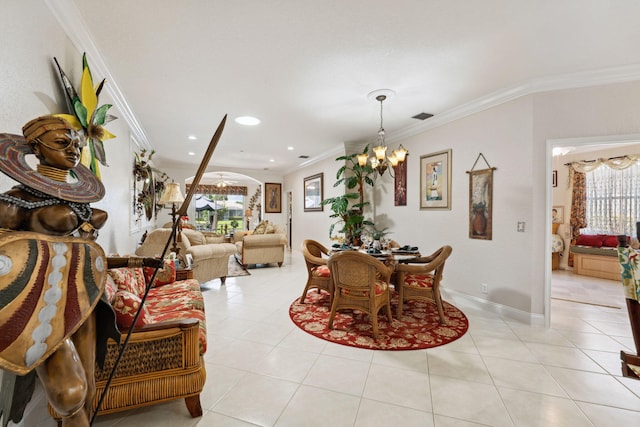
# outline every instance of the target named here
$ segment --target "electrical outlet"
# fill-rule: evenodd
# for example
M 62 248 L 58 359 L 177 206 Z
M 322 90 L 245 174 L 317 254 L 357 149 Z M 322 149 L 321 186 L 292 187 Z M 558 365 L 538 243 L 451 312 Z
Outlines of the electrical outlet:
M 488 285 L 484 283 L 482 284 L 481 285 L 481 293 L 487 294 L 488 292 Z
M 525 230 L 525 222 L 523 222 L 519 221 L 518 223 L 517 221 L 517 232 L 524 232 Z

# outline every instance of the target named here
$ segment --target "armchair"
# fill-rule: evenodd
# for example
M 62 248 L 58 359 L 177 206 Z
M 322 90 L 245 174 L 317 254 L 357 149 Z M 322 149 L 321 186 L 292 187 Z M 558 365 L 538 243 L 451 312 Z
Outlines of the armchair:
M 317 241 L 307 239 L 302 242 L 302 252 L 307 266 L 308 278 L 304 290 L 300 299 L 300 303 L 303 304 L 308 291 L 313 288 L 318 290 L 325 289 L 330 295 L 330 301 L 332 301 L 334 289 L 333 283 L 327 263 L 329 255 L 329 250 Z
M 396 285 L 399 293 L 398 299 L 397 314 L 398 319 L 402 316 L 403 302 L 409 299 L 414 299 L 430 301 L 434 301 L 437 307 L 441 323 L 446 324 L 440 290 L 440 280 L 441 282 L 445 262 L 452 252 L 451 246 L 443 246 L 432 254 L 426 257 L 414 258 L 407 260 L 397 265 L 396 269 L 397 275 L 397 281 Z
M 184 399 L 189 414 L 194 418 L 203 414 L 200 397 L 207 376 L 203 356 L 206 351 L 206 321 L 203 296 L 197 280 L 174 281 L 175 271 L 168 267 L 158 274 L 149 291 L 138 320 L 99 410 L 98 415 L 107 414 L 173 400 Z M 120 335 L 118 342 L 112 338 L 108 340 L 104 364 L 96 363 L 95 376 L 96 394 L 90 403 L 92 411 L 96 411 L 127 334 L 133 323 L 135 311 L 140 307 L 141 297 L 147 287 L 153 271 L 141 265 L 152 265 L 154 260 L 138 258 L 110 258 L 104 294 L 116 314 L 116 320 Z M 63 420 L 49 404 L 49 414 L 61 425 Z M 130 267 L 113 267 L 125 259 L 131 262 Z
M 239 263 L 246 267 L 251 264 L 262 264 L 277 263 L 280 268 L 284 261 L 284 249 L 287 242 L 286 238 L 286 234 L 282 226 L 263 221 L 253 232 L 236 232 L 234 235 L 234 240 L 237 250 L 236 257 Z M 264 228 L 260 227 L 264 224 Z
M 389 285 L 391 270 L 380 261 L 372 256 L 356 251 L 346 251 L 331 255 L 328 260 L 328 264 L 335 289 L 328 325 L 331 330 L 333 326 L 333 322 L 337 311 L 348 309 L 358 310 L 368 314 L 372 322 L 373 338 L 377 340 L 378 332 L 378 312 L 384 307 L 389 322 L 393 322 L 390 304 Z

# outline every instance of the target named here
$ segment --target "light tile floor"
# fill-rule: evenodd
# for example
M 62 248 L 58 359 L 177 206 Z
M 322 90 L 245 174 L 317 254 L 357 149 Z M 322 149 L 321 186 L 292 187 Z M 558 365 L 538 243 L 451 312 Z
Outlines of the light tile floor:
M 430 350 L 390 352 L 363 350 L 327 343 L 299 330 L 289 319 L 288 307 L 301 291 L 307 277 L 300 252 L 292 251 L 283 266 L 251 269 L 251 276 L 228 278 L 225 287 L 217 280 L 204 284 L 207 314 L 209 349 L 206 355 L 207 381 L 201 397 L 204 415 L 197 419 L 190 418 L 182 400 L 123 413 L 98 417 L 95 426 L 221 426 L 404 426 L 625 426 L 640 425 L 640 381 L 620 377 L 619 350 L 633 351 L 633 342 L 625 309 L 565 301 L 589 297 L 591 289 L 599 300 L 623 307 L 622 290 L 616 282 L 577 277 L 561 271 L 554 273 L 554 294 L 564 299 L 552 299 L 552 328 L 531 326 L 502 318 L 456 300 L 455 305 L 464 311 L 470 322 L 469 333 L 451 344 Z M 54 426 L 46 412 L 44 400 L 40 392 L 31 403 L 23 426 Z

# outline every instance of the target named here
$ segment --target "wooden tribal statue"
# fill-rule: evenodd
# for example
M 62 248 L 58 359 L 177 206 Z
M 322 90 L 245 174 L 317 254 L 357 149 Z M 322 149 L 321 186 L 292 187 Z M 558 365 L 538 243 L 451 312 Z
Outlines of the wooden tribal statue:
M 96 315 L 106 279 L 107 262 L 104 252 L 94 241 L 99 230 L 107 221 L 107 212 L 89 207 L 90 203 L 99 201 L 105 194 L 104 186 L 87 168 L 79 164 L 81 147 L 85 142 L 67 121 L 57 116 L 43 116 L 30 121 L 23 128 L 23 136 L 0 133 L 0 170 L 20 184 L 0 195 L 0 366 L 3 370 L 2 401 L 7 402 L 7 394 L 12 394 L 13 406 L 0 407 L 4 413 L 3 426 L 10 420 L 18 423 L 33 390 L 33 379 L 36 372 L 51 405 L 63 417 L 62 426 L 88 426 L 95 391 L 94 374 L 96 359 Z M 38 161 L 36 170 L 30 167 L 24 157 L 34 154 Z M 113 319 L 111 336 L 117 337 Z

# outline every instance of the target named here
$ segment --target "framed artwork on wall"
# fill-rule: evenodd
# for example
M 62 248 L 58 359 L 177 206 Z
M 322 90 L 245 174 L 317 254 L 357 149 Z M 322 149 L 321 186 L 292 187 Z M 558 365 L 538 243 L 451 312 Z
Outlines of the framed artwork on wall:
M 552 187 L 557 187 L 558 182 L 557 179 L 557 170 L 553 170 L 552 175 Z
M 322 203 L 323 199 L 323 172 L 315 175 L 304 178 L 304 212 L 323 211 L 323 207 Z
M 281 183 L 265 183 L 265 199 L 264 201 L 265 213 L 281 213 L 282 209 L 281 204 L 282 197 L 281 192 Z
M 552 209 L 552 223 L 555 223 L 560 224 L 564 223 L 564 206 L 553 206 Z
M 406 206 L 407 202 L 407 196 L 406 198 L 407 188 L 407 170 L 406 159 L 404 162 L 400 162 L 395 168 L 394 183 L 394 206 Z
M 420 209 L 451 209 L 451 165 L 452 149 L 420 156 Z
M 492 240 L 492 199 L 493 169 L 481 169 L 483 170 L 470 171 L 469 204 L 470 208 L 469 221 L 469 237 L 475 239 Z

